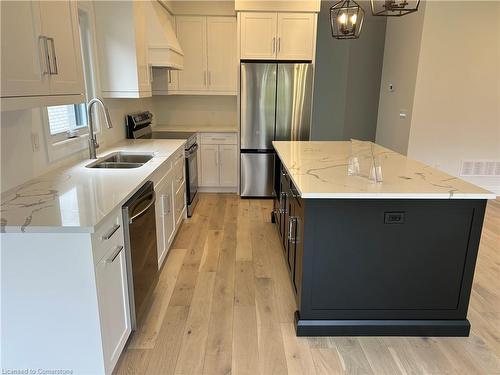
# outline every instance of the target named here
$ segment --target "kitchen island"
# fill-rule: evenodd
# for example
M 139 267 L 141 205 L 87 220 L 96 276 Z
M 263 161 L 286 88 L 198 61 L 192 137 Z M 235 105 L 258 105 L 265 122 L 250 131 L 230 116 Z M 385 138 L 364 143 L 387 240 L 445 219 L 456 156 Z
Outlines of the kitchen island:
M 468 336 L 470 329 L 467 312 L 487 199 L 495 199 L 495 194 L 377 145 L 373 146 L 374 154 L 381 164 L 383 173 L 383 182 L 376 183 L 364 177 L 348 175 L 347 171 L 351 150 L 351 142 L 272 142 L 277 154 L 273 219 L 279 232 L 297 303 L 295 318 L 297 336 L 343 335 L 450 336 Z

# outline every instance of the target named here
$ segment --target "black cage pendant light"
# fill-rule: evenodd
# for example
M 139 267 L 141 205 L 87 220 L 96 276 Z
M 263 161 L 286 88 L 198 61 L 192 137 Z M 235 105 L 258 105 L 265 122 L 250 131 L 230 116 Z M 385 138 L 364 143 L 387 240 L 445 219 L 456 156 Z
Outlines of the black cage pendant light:
M 420 0 L 371 0 L 371 4 L 372 14 L 375 16 L 401 16 L 418 11 Z
M 332 35 L 334 38 L 341 39 L 355 39 L 359 38 L 363 23 L 365 13 L 361 6 L 353 0 L 342 0 L 334 4 L 330 9 L 330 19 Z

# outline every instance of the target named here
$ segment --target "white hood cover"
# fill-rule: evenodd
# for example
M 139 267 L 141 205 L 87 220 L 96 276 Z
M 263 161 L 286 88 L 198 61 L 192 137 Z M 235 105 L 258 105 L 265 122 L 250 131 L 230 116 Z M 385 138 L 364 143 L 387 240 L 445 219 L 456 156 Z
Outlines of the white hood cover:
M 146 22 L 149 26 L 148 34 L 149 44 L 149 64 L 154 67 L 164 67 L 179 70 L 183 69 L 184 54 L 178 41 L 167 10 L 156 0 L 152 1 L 148 1 Z

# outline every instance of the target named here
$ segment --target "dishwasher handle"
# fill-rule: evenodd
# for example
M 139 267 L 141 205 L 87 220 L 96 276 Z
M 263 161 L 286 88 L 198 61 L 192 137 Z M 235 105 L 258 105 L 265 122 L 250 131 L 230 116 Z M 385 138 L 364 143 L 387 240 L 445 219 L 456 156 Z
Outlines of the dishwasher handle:
M 149 198 L 152 200 L 151 201 L 145 208 L 135 215 L 130 218 L 129 220 L 129 224 L 132 224 L 134 220 L 141 216 L 148 211 L 151 206 L 155 204 L 156 198 L 155 192 L 153 191 L 142 199 L 140 200 L 143 201 L 147 199 L 145 198 Z

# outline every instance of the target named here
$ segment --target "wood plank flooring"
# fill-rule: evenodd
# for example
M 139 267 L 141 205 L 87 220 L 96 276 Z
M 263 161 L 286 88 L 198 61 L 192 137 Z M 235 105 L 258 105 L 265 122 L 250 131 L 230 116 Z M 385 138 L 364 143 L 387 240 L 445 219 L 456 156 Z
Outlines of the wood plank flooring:
M 274 227 L 270 222 L 272 200 L 242 200 L 232 194 L 200 194 L 200 200 L 193 217 L 185 221 L 179 232 L 164 264 L 148 316 L 129 342 L 116 368 L 116 374 L 207 374 L 211 375 L 226 374 L 270 375 L 277 374 L 500 374 L 500 200 L 490 202 L 487 209 L 468 316 L 473 327 L 469 338 L 340 337 L 305 338 L 295 336 L 293 322 L 294 300 L 278 237 Z

